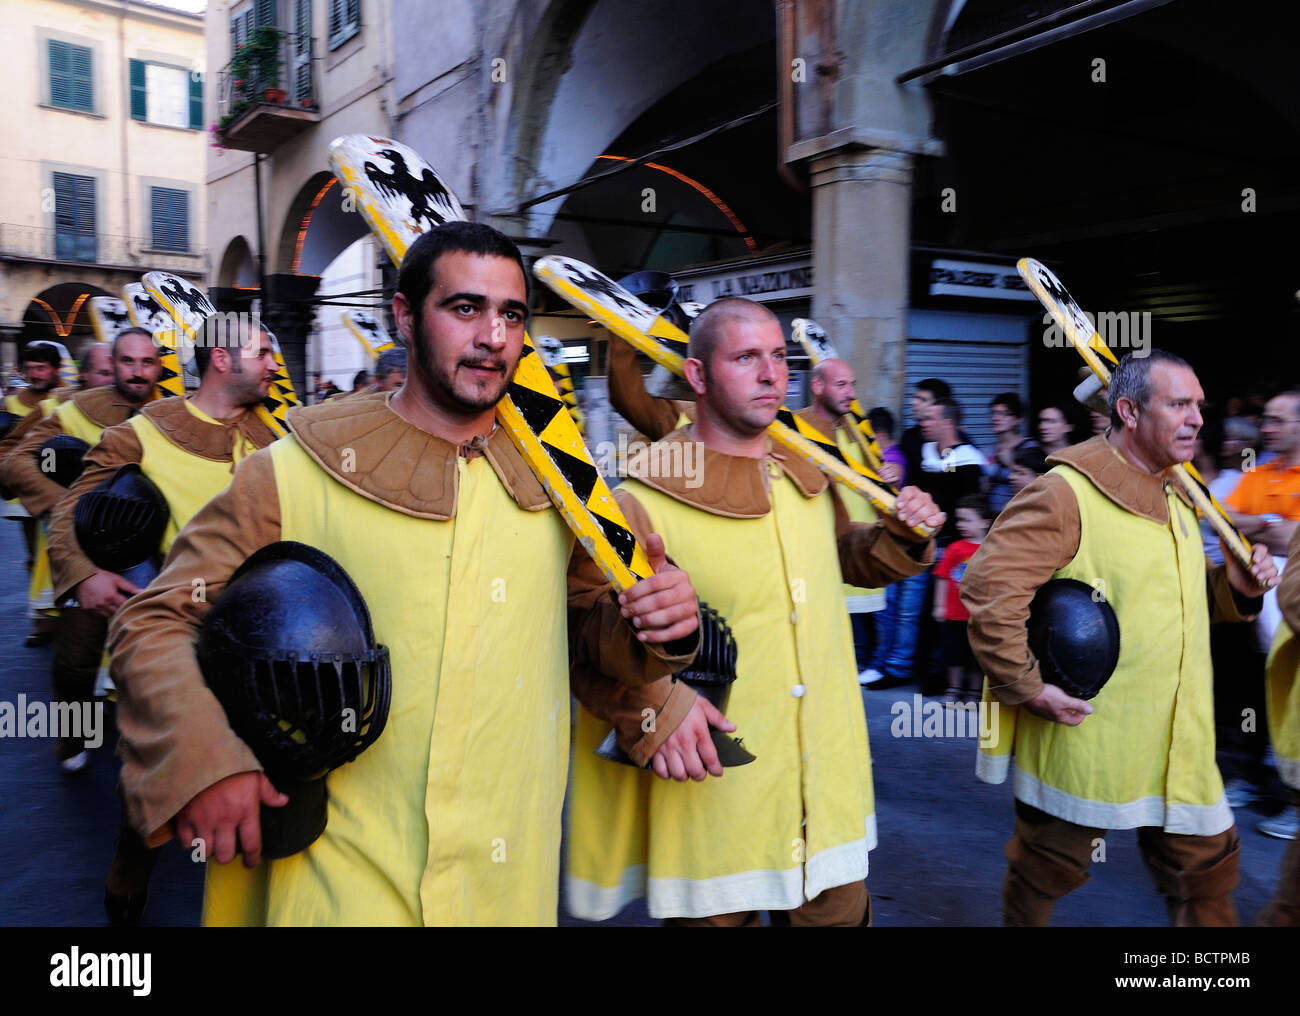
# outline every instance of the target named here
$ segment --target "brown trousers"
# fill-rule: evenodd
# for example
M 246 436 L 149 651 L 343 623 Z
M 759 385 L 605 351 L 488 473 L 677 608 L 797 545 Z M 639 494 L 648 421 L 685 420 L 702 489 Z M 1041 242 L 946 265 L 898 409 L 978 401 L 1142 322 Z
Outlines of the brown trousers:
M 1088 881 L 1088 869 L 1095 844 L 1107 831 L 1073 824 L 1016 801 L 1015 830 L 1005 849 L 1008 865 L 1003 885 L 1003 925 L 1008 926 L 1048 926 L 1055 902 Z M 1153 826 L 1137 829 L 1140 851 L 1160 893 L 1164 896 L 1172 926 L 1235 926 L 1240 922 L 1230 893 L 1237 886 L 1239 874 L 1239 841 L 1234 827 L 1212 836 L 1173 835 Z
M 792 910 L 770 912 L 771 927 L 847 927 L 870 926 L 871 922 L 869 894 L 864 881 L 826 889 L 815 898 Z M 760 912 L 750 911 L 715 915 L 699 918 L 670 918 L 663 921 L 665 927 L 761 927 Z
M 109 624 L 108 619 L 77 607 L 66 606 L 60 609 L 56 630 L 51 675 L 55 699 L 60 702 L 93 702 L 96 675 L 100 665 Z M 84 749 L 83 741 L 60 739 L 56 749 L 60 759 L 70 758 Z
M 1275 894 L 1269 905 L 1257 918 L 1258 925 L 1273 927 L 1300 927 L 1300 837 L 1291 841 L 1284 855 Z M 1300 810 L 1300 791 L 1291 790 L 1292 804 Z

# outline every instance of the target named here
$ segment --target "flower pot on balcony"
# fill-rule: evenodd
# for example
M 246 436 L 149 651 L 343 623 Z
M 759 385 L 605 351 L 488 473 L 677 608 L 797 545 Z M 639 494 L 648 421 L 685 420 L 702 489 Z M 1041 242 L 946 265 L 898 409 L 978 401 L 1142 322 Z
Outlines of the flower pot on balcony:
M 285 89 L 271 87 L 266 89 L 265 93 L 267 101 L 276 104 L 284 104 L 287 98 L 287 93 Z
M 298 101 L 299 106 L 304 109 L 313 109 L 315 106 L 314 98 L 310 96 L 301 96 Z

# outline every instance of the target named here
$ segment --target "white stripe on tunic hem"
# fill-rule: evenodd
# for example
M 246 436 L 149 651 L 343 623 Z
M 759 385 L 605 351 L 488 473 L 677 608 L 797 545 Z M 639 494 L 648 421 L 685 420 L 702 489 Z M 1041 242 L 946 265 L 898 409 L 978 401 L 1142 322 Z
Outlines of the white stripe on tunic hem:
M 707 879 L 671 878 L 647 878 L 645 865 L 633 865 L 622 872 L 619 885 L 609 888 L 566 874 L 567 909 L 573 917 L 588 921 L 606 921 L 635 899 L 646 895 L 650 915 L 657 919 L 676 917 L 694 918 L 759 910 L 792 910 L 826 889 L 867 879 L 869 864 L 868 851 L 874 848 L 878 839 L 874 813 L 865 817 L 863 838 L 823 850 L 811 857 L 805 865 L 785 870 L 757 870 Z
M 1284 757 L 1277 753 L 1275 748 L 1275 759 L 1280 778 L 1290 788 L 1300 790 L 1300 759 L 1295 759 Z
M 606 888 L 572 875 L 566 875 L 566 908 L 573 917 L 589 921 L 604 921 L 614 916 L 629 903 L 646 895 L 646 865 L 634 865 L 624 870 L 618 886 Z
M 1163 796 L 1153 795 L 1122 803 L 1098 802 L 1075 796 L 1044 783 L 1016 765 L 1013 776 L 1013 792 L 1016 799 L 1051 815 L 1085 827 L 1112 830 L 1152 827 L 1162 828 L 1167 832 L 1186 835 L 1214 835 L 1232 827 L 1234 818 L 1223 794 L 1214 805 L 1168 804 Z
M 990 754 L 981 750 L 977 752 L 976 763 L 976 777 L 982 781 L 991 784 L 1001 784 L 1005 782 L 1008 776 L 1011 755 L 1007 754 L 999 755 Z

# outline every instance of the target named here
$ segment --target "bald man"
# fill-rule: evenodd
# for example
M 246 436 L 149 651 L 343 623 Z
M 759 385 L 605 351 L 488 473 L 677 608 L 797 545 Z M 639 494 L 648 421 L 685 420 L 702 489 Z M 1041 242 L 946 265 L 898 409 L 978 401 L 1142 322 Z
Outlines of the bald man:
M 899 518 L 854 525 L 844 511 L 841 494 L 813 465 L 774 445 L 768 431 L 784 399 L 788 380 L 785 332 L 772 312 L 746 299 L 728 298 L 711 304 L 692 324 L 685 376 L 697 398 L 695 421 L 628 459 L 628 476 L 614 494 L 633 527 L 662 535 L 700 596 L 729 623 L 736 643 L 735 674 L 725 719 L 683 682 L 670 692 L 685 719 L 671 731 L 657 696 L 620 686 L 589 668 L 574 668 L 580 703 L 569 803 L 567 903 L 575 917 L 604 921 L 637 896 L 647 895 L 650 915 L 675 923 L 754 927 L 762 910 L 774 911 L 773 924 L 854 926 L 868 919 L 867 862 L 876 837 L 869 745 L 842 600 L 842 580 L 879 586 L 923 571 L 933 558 L 933 543 L 920 543 L 908 525 L 943 521 L 928 495 L 909 487 L 898 496 Z M 594 752 L 613 722 L 621 743 L 634 744 L 648 718 L 669 738 L 651 773 L 606 761 Z M 698 740 L 688 725 L 693 721 L 739 731 L 758 758 L 746 767 L 723 773 L 710 739 Z M 698 442 L 701 468 L 691 476 L 660 464 L 685 461 L 671 447 Z
M 86 344 L 79 360 L 80 390 L 90 389 L 112 384 L 114 380 L 112 353 L 112 346 L 106 342 L 94 341 Z
M 866 464 L 865 457 L 854 433 L 857 424 L 849 413 L 856 398 L 856 379 L 851 366 L 841 359 L 822 360 L 813 370 L 810 385 L 812 400 L 809 406 L 796 412 L 798 416 L 813 426 L 827 439 L 835 442 L 846 457 L 859 464 Z M 869 670 L 874 637 L 874 613 L 884 609 L 886 602 L 884 589 L 856 587 L 845 583 L 844 599 L 852 624 L 855 658 L 861 684 L 869 683 L 876 675 Z M 846 490 L 840 493 L 852 522 L 875 523 L 878 515 L 866 498 Z M 896 483 L 902 477 L 899 467 L 889 462 L 881 473 L 888 483 Z

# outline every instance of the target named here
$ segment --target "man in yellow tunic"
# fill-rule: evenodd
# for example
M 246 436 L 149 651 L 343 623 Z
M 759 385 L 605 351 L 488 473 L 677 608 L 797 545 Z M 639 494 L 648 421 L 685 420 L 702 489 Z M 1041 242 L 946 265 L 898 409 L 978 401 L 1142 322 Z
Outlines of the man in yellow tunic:
M 56 678 L 72 693 L 89 696 L 98 670 L 110 619 L 139 587 L 125 577 L 95 566 L 78 542 L 73 525 L 77 503 L 83 495 L 107 480 L 122 466 L 134 462 L 165 497 L 170 516 L 160 549 L 165 554 L 180 528 L 210 499 L 229 486 L 235 463 L 279 437 L 256 415 L 255 409 L 266 396 L 277 369 L 268 335 L 246 319 L 213 315 L 196 340 L 194 353 L 201 384 L 192 396 L 144 401 L 153 392 L 158 371 L 157 348 L 151 337 L 130 332 L 117 344 L 117 355 L 130 361 L 118 368 L 132 373 L 125 386 L 141 410 L 127 412 L 125 421 L 103 430 L 96 445 L 86 454 L 84 472 L 50 513 L 50 551 L 57 602 L 73 596 L 79 607 L 71 613 L 75 626 L 56 654 Z M 113 923 L 136 923 L 142 913 L 155 856 L 124 821 L 106 883 L 106 908 Z M 78 420 L 78 414 L 99 404 L 87 395 L 63 406 L 55 418 L 80 437 L 92 423 Z
M 898 498 L 903 525 L 889 518 L 870 525 L 850 523 L 839 496 L 817 469 L 774 447 L 767 433 L 787 391 L 786 339 L 771 312 L 745 299 L 726 299 L 713 304 L 693 322 L 685 376 L 697 395 L 695 422 L 634 456 L 617 495 L 631 521 L 662 535 L 705 602 L 729 623 L 737 644 L 736 675 L 726 712 L 756 760 L 711 780 L 691 760 L 652 764 L 658 776 L 607 761 L 592 754 L 613 721 L 622 740 L 634 735 L 641 703 L 610 694 L 611 708 L 588 688 L 577 728 L 566 881 L 570 909 L 580 918 L 603 920 L 642 894 L 655 917 L 720 925 L 756 924 L 761 909 L 797 924 L 858 925 L 868 912 L 868 852 L 876 843 L 871 760 L 840 576 L 872 586 L 920 572 L 932 559 L 932 547 L 907 528 L 913 523 L 943 524 L 928 495 L 910 488 Z M 702 443 L 702 471 L 663 468 L 686 460 L 677 445 L 694 441 Z M 584 678 L 599 685 L 599 672 Z
M 1232 925 L 1238 920 L 1230 893 L 1237 883 L 1239 844 L 1215 759 L 1209 628 L 1212 604 L 1215 620 L 1244 620 L 1258 612 L 1264 587 L 1277 579 L 1266 549 L 1258 545 L 1250 574 L 1233 561 L 1209 571 L 1194 510 L 1168 473 L 1170 466 L 1190 460 L 1201 419 L 1202 389 L 1189 365 L 1171 354 L 1153 349 L 1148 357 L 1126 356 L 1115 370 L 1109 392 L 1112 425 L 1107 433 L 1053 455 L 1054 468 L 1011 500 L 970 562 L 962 583 L 962 599 L 972 613 L 968 637 L 1000 710 L 997 742 L 980 750 L 978 774 L 989 783 L 1005 781 L 1014 754 L 1015 832 L 1006 847 L 1008 866 L 1003 887 L 1003 923 L 1036 927 L 1049 923 L 1055 901 L 1086 882 L 1090 861 L 1108 829 L 1137 829 L 1140 849 L 1175 925 Z M 1113 676 L 1089 703 L 1043 681 L 1027 640 L 1028 608 L 1038 588 L 1053 578 L 1082 580 L 1113 607 L 1119 623 L 1119 658 Z
M 1267 668 L 1267 701 L 1269 734 L 1276 754 L 1279 775 L 1289 789 L 1292 805 L 1300 812 L 1300 640 L 1295 633 L 1300 632 L 1300 529 L 1296 530 L 1289 543 L 1287 563 L 1278 586 L 1278 605 L 1282 618 L 1268 657 Z M 1284 856 L 1274 898 L 1258 922 L 1268 926 L 1300 927 L 1300 838 L 1293 838 Z
M 52 342 L 38 340 L 28 343 L 22 350 L 19 360 L 27 386 L 3 398 L 3 409 L 21 419 L 0 444 L 0 466 L 30 427 L 44 416 L 38 408 L 42 402 L 53 395 L 59 385 L 60 349 Z M 47 574 L 48 570 L 44 539 L 37 522 L 13 495 L 5 483 L 0 482 L 0 492 L 7 501 L 2 507 L 4 516 L 21 522 L 28 554 L 26 567 L 30 574 L 29 612 L 34 626 L 24 643 L 32 649 L 47 644 L 53 639 L 56 619 L 50 608 Z
M 45 442 L 61 434 L 76 438 L 93 447 L 107 428 L 123 423 L 157 395 L 155 386 L 161 367 L 155 343 L 147 331 L 131 329 L 121 332 L 111 347 L 100 347 L 112 357 L 113 384 L 78 392 L 71 399 L 50 406 L 51 399 L 41 404 L 49 413 L 30 428 L 4 464 L 3 476 L 33 518 L 43 521 L 68 490 L 53 479 L 48 461 L 43 463 L 41 449 Z M 75 604 L 65 603 L 60 607 L 51 675 L 55 698 L 61 702 L 90 702 L 107 628 L 107 618 Z M 90 758 L 82 742 L 61 737 L 56 752 L 65 773 L 83 772 Z
M 0 442 L 0 496 L 7 497 L 12 493 L 3 477 L 13 453 L 31 430 L 42 423 L 62 404 L 81 392 L 113 384 L 114 377 L 111 346 L 91 339 L 84 345 L 79 363 L 78 384 L 55 388 Z M 29 586 L 29 609 L 35 621 L 34 628 L 26 643 L 30 647 L 42 645 L 56 637 L 60 611 L 55 610 L 46 534 L 29 511 L 28 525 L 35 527 L 36 539 Z M 18 500 L 15 505 L 21 512 L 30 510 Z
M 683 726 L 708 739 L 689 703 L 674 713 L 671 673 L 691 660 L 697 639 L 697 605 L 686 573 L 664 564 L 662 543 L 645 545 L 658 573 L 614 599 L 607 585 L 591 581 L 588 559 L 494 416 L 522 352 L 528 295 L 522 261 L 512 242 L 486 226 L 456 222 L 428 231 L 411 246 L 402 264 L 394 310 L 412 365 L 403 389 L 292 410 L 292 436 L 240 464 L 231 488 L 203 509 L 178 537 L 162 575 L 118 614 L 109 637 L 120 701 L 124 791 L 132 823 L 153 844 L 176 834 L 185 850 L 204 848 L 210 861 L 203 919 L 209 924 L 342 925 L 553 924 L 556 919 L 561 809 L 566 781 L 570 716 L 567 673 L 569 651 L 635 684 L 652 686 L 664 732 L 638 746 L 651 756 Z M 353 762 L 328 774 L 328 825 L 319 840 L 292 857 L 262 862 L 258 808 L 284 802 L 204 684 L 193 650 L 194 631 L 239 564 L 260 547 L 279 540 L 303 541 L 328 553 L 348 572 L 368 605 L 376 640 L 389 648 L 393 686 L 390 713 L 382 736 Z M 566 571 L 583 574 L 566 606 Z
M 851 367 L 842 359 L 826 359 L 813 369 L 810 385 L 811 403 L 796 414 L 836 444 L 846 457 L 860 465 L 866 465 L 866 457 L 854 432 L 858 428 L 849 413 L 856 398 L 855 378 Z M 860 684 L 869 683 L 871 616 L 885 608 L 884 589 L 844 585 L 845 604 L 850 615 Z M 878 517 L 875 509 L 865 497 L 843 490 L 841 494 L 851 522 L 874 523 Z M 882 466 L 882 477 L 892 484 L 898 480 L 898 467 L 889 462 Z
M 38 413 L 29 413 L 21 418 L 20 422 L 0 440 L 0 471 L 10 455 L 31 428 L 50 415 L 56 407 L 82 391 L 113 384 L 114 378 L 111 344 L 90 340 L 84 347 L 79 364 L 78 384 L 56 388 L 46 393 L 46 397 L 37 404 Z M 12 493 L 4 483 L 0 481 L 0 495 L 8 499 Z

